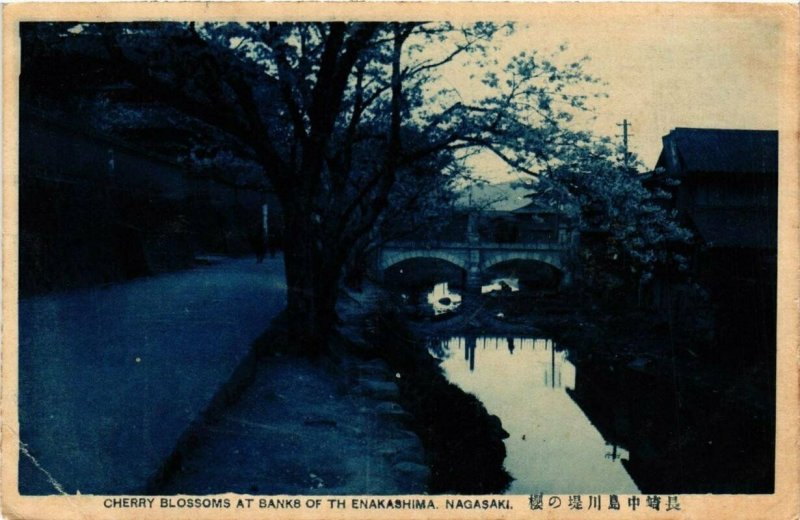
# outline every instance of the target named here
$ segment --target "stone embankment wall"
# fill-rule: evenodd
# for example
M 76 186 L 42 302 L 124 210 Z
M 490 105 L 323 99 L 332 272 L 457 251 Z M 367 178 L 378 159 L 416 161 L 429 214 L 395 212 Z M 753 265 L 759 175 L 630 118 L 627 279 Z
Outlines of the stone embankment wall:
M 399 392 L 397 402 L 409 415 L 407 426 L 421 438 L 426 454 L 426 462 L 431 472 L 428 491 L 434 493 L 478 494 L 501 493 L 512 479 L 503 467 L 506 454 L 503 440 L 507 436 L 498 417 L 490 415 L 479 400 L 447 381 L 437 361 L 428 353 L 423 339 L 411 332 L 401 316 L 391 310 L 386 296 L 376 285 L 366 284 L 362 292 L 348 294 L 342 298 L 339 313 L 343 323 L 340 329 L 351 342 L 351 349 L 365 358 L 384 361 L 390 369 Z

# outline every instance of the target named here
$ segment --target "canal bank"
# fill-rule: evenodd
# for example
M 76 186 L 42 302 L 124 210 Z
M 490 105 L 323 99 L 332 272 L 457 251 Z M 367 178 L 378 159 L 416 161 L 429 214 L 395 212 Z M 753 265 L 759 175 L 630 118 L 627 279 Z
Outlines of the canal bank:
M 503 465 L 506 455 L 504 440 L 508 435 L 498 418 L 488 412 L 478 399 L 447 380 L 437 360 L 429 355 L 425 343 L 411 331 L 405 318 L 390 304 L 387 290 L 367 282 L 360 292 L 348 292 L 340 299 L 339 314 L 342 322 L 339 328 L 343 336 L 349 338 L 347 349 L 362 358 L 386 363 L 391 369 L 399 390 L 398 402 L 409 414 L 408 427 L 420 438 L 425 450 L 425 461 L 430 470 L 427 492 L 437 494 L 497 494 L 506 490 L 511 480 Z
M 380 292 L 371 287 L 361 293 L 343 293 L 339 306 L 340 332 L 330 339 L 330 355 L 315 359 L 289 355 L 291 339 L 280 316 L 254 344 L 247 365 L 227 384 L 228 389 L 209 408 L 201 420 L 193 424 L 147 491 L 154 494 L 204 494 L 230 492 L 267 495 L 293 494 L 314 495 L 387 495 L 436 493 L 483 494 L 502 492 L 510 481 L 502 466 L 505 455 L 502 439 L 506 435 L 497 418 L 489 415 L 479 401 L 445 380 L 437 364 L 423 348 L 408 348 L 410 337 L 399 334 L 401 323 L 379 310 Z
M 575 293 L 505 292 L 491 296 L 467 296 L 459 312 L 444 320 L 407 315 L 405 321 L 415 336 L 440 345 L 430 351 L 440 358 L 450 380 L 478 396 L 490 413 L 498 415 L 511 435 L 505 442 L 509 455 L 505 465 L 515 480 L 510 492 L 534 492 L 551 488 L 549 483 L 563 476 L 561 492 L 574 492 L 582 481 L 592 491 L 594 484 L 581 480 L 594 471 L 603 485 L 612 485 L 603 469 L 608 460 L 623 468 L 642 493 L 768 493 L 773 489 L 774 463 L 774 401 L 770 360 L 738 365 L 698 356 L 694 351 L 699 338 L 677 338 L 654 316 L 638 310 L 612 312 L 588 305 Z M 518 489 L 523 474 L 536 472 L 515 466 L 524 455 L 532 458 L 529 464 L 552 469 L 524 490 Z M 542 388 L 549 380 L 562 405 L 545 406 Z M 552 424 L 573 422 L 579 414 L 586 428 L 558 433 Z M 550 449 L 538 452 L 516 449 L 536 438 L 551 445 Z M 572 460 L 600 438 L 599 453 L 584 461 Z M 530 429 L 552 430 L 549 437 L 531 436 Z M 569 466 L 581 465 L 586 469 L 569 478 Z M 535 357 L 553 354 L 554 364 Z M 492 386 L 508 390 L 505 398 Z M 547 460 L 561 460 L 561 464 L 547 466 Z M 525 418 L 519 415 L 532 402 Z M 515 378 L 521 385 L 514 391 Z
M 480 400 L 446 378 L 437 360 L 429 355 L 424 341 L 412 334 L 398 314 L 384 310 L 373 315 L 367 345 L 373 354 L 386 361 L 396 373 L 400 390 L 400 403 L 412 416 L 411 427 L 420 437 L 426 450 L 428 464 L 431 470 L 430 492 L 440 494 L 495 494 L 504 492 L 512 480 L 504 466 L 507 453 L 503 440 L 509 436 L 499 418 L 488 411 Z
M 421 494 L 426 492 L 429 473 L 420 439 L 408 428 L 409 416 L 397 403 L 398 389 L 390 368 L 379 360 L 366 360 L 350 354 L 346 341 L 339 337 L 331 338 L 332 356 L 314 359 L 287 354 L 289 340 L 284 320 L 280 316 L 252 347 L 252 368 L 242 368 L 243 380 L 231 380 L 228 385 L 232 389 L 220 407 L 212 405 L 204 417 L 184 434 L 184 443 L 176 449 L 176 456 L 166 463 L 161 478 L 147 490 L 154 494 L 212 494 L 229 492 L 264 495 L 380 495 Z
M 251 380 L 238 395 L 208 417 L 189 438 L 193 440 L 153 493 L 212 493 L 230 491 L 253 494 L 385 494 L 452 493 L 456 494 L 603 493 L 759 493 L 771 490 L 773 463 L 769 403 L 755 385 L 756 373 L 735 378 L 663 343 L 663 332 L 640 317 L 623 329 L 616 318 L 588 308 L 566 294 L 541 295 L 532 309 L 515 296 L 466 297 L 457 314 L 435 320 L 407 317 L 384 290 L 368 284 L 362 292 L 341 294 L 339 333 L 331 339 L 331 355 L 318 361 L 286 355 L 291 340 L 279 323 L 255 345 L 260 353 Z

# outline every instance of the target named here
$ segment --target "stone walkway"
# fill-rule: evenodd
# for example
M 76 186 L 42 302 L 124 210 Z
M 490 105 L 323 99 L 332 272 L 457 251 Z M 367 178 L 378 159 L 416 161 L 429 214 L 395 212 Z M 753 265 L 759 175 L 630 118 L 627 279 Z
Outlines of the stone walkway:
M 214 421 L 204 425 L 196 437 L 195 448 L 187 453 L 182 468 L 167 481 L 160 494 L 205 494 L 229 492 L 266 495 L 315 495 L 416 494 L 426 492 L 429 471 L 423 460 L 424 452 L 419 438 L 406 428 L 409 417 L 396 402 L 399 390 L 385 364 L 378 361 L 366 362 L 347 357 L 337 366 L 329 362 L 315 363 L 303 358 L 268 357 L 260 361 L 254 381 L 235 404 L 227 409 Z

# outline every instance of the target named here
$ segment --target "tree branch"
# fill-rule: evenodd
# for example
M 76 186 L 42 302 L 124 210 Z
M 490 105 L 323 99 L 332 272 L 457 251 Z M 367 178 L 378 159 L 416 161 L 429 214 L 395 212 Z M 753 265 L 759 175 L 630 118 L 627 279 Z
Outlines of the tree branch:
M 214 107 L 195 98 L 185 92 L 185 86 L 172 84 L 153 75 L 150 68 L 141 65 L 128 58 L 116 37 L 108 27 L 103 27 L 102 34 L 106 49 L 112 59 L 123 66 L 126 76 L 147 94 L 160 101 L 245 143 L 254 150 L 258 156 L 269 159 L 267 163 L 275 165 L 275 170 L 264 172 L 271 176 L 279 176 L 284 167 L 279 155 L 269 142 L 267 134 L 258 132 L 259 128 L 265 130 L 259 116 L 246 106 L 242 106 L 242 113 L 250 118 L 248 122 L 240 119 L 230 105 L 224 102 L 219 94 L 208 93 L 212 98 L 219 99 L 222 106 Z M 239 88 L 240 101 L 249 101 L 250 108 L 255 106 L 251 92 L 242 100 L 243 89 Z M 237 81 L 235 75 L 230 75 L 228 83 L 235 91 Z M 213 56 L 207 52 L 206 58 L 213 61 Z

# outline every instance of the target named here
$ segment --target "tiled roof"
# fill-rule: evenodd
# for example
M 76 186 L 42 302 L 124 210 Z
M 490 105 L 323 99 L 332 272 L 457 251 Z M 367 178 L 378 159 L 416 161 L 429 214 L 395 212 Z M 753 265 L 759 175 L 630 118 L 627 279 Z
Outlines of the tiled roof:
M 673 171 L 677 170 L 681 172 L 740 173 L 777 174 L 778 168 L 778 131 L 687 128 L 676 128 L 663 138 L 664 146 L 658 165 Z M 670 150 L 674 152 L 674 159 L 669 161 Z

